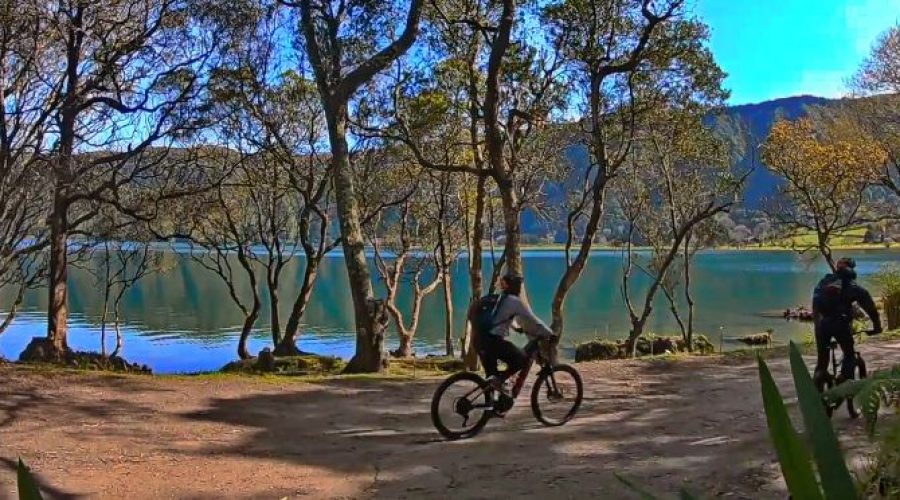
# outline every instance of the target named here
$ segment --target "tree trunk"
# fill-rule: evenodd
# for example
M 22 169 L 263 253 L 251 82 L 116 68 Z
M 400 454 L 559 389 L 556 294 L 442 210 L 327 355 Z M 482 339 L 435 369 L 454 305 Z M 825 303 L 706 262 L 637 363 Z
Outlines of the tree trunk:
M 606 187 L 606 177 L 599 173 L 593 189 L 593 204 L 590 216 L 576 257 L 568 265 L 560 280 L 554 295 L 551 308 L 552 321 L 551 330 L 560 337 L 564 328 L 564 307 L 566 298 L 570 290 L 581 276 L 589 258 L 593 243 L 603 217 Z
M 120 318 L 117 305 L 114 311 L 114 328 L 116 336 L 116 345 L 114 350 L 110 356 L 119 356 L 123 347 L 123 339 L 120 326 Z
M 101 317 L 101 355 L 106 357 L 106 328 L 108 316 L 108 311 L 110 299 L 111 285 L 110 281 L 111 279 L 110 272 L 111 274 L 110 249 L 108 240 L 104 245 L 104 276 L 105 280 L 104 287 L 103 309 Z
M 111 355 L 112 356 L 119 356 L 123 347 L 123 338 L 120 325 L 120 304 L 126 290 L 124 286 L 118 291 L 114 301 L 113 307 L 114 323 L 114 328 L 116 336 L 116 345 Z
M 503 0 L 501 16 L 490 49 L 485 85 L 484 110 L 483 116 L 488 164 L 501 193 L 506 234 L 505 251 L 507 268 L 511 273 L 522 274 L 522 266 L 520 248 L 520 234 L 518 204 L 510 174 L 507 170 L 504 152 L 505 134 L 500 121 L 501 104 L 502 68 L 504 58 L 510 46 L 510 37 L 515 20 L 516 6 L 515 0 Z
M 684 293 L 688 311 L 686 340 L 688 352 L 693 352 L 693 336 L 694 314 L 695 304 L 691 289 L 691 261 L 693 257 L 690 246 L 692 236 L 689 232 L 685 239 L 684 274 Z
M 394 356 L 400 358 L 407 358 L 413 355 L 412 344 L 413 336 L 409 334 L 403 332 L 399 332 L 398 335 L 400 341 L 398 348 L 391 354 Z
M 252 356 L 247 347 L 248 338 L 252 332 L 253 327 L 259 315 L 260 305 L 259 301 L 256 300 L 249 314 L 245 318 L 240 335 L 237 351 L 239 358 L 243 360 L 252 358 Z
M 108 285 L 105 289 L 103 306 L 103 310 L 101 316 L 101 355 L 105 357 L 106 355 L 106 328 L 108 316 L 109 290 Z
M 631 357 L 636 358 L 637 356 L 637 347 L 638 339 L 642 336 L 645 325 L 646 317 L 632 321 L 632 327 L 626 345 Z
M 483 293 L 483 255 L 484 223 L 485 200 L 487 191 L 486 186 L 487 180 L 486 176 L 480 176 L 477 181 L 474 219 L 472 223 L 472 230 L 469 259 L 469 272 L 471 292 L 471 303 L 480 299 Z M 471 324 L 466 317 L 462 346 L 464 360 L 467 369 L 474 371 L 478 369 L 479 361 L 478 354 L 473 341 Z
M 68 304 L 67 297 L 67 259 L 68 223 L 67 214 L 68 206 L 64 190 L 61 186 L 57 186 L 54 193 L 54 199 L 53 212 L 50 217 L 50 240 L 49 251 L 50 255 L 49 270 L 48 336 L 54 356 L 60 357 L 68 350 L 67 339 Z
M 381 372 L 386 368 L 388 361 L 384 355 L 384 339 L 388 318 L 384 300 L 366 299 L 365 309 L 357 315 L 357 325 L 363 324 L 362 328 L 358 326 L 356 352 L 345 368 L 344 373 L 364 373 Z
M 280 343 L 276 345 L 274 355 L 279 356 L 297 356 L 303 353 L 295 344 L 300 332 L 300 323 L 310 299 L 317 277 L 317 272 L 319 264 L 319 258 L 311 258 L 307 256 L 307 262 L 300 291 L 293 304 L 291 312 L 286 325 L 285 331 Z
M 273 342 L 273 348 L 276 348 L 281 343 L 282 337 L 282 333 L 280 321 L 280 306 L 279 308 L 280 299 L 278 289 L 278 280 L 270 276 L 267 278 L 267 284 L 270 300 L 270 313 L 271 331 Z
M 828 241 L 830 238 L 830 234 L 822 231 L 817 231 L 818 249 L 833 273 L 836 269 L 836 266 L 830 246 L 828 245 Z
M 505 241 L 504 249 L 505 257 L 505 261 L 507 272 L 513 274 L 523 276 L 523 265 L 521 253 L 521 236 L 520 213 L 517 197 L 510 180 L 505 187 L 500 187 L 504 219 Z
M 469 256 L 469 272 L 471 291 L 471 295 L 473 299 L 478 299 L 482 296 L 483 290 L 483 258 L 484 218 L 487 178 L 481 175 L 477 182 L 474 219 L 472 225 L 472 231 L 471 252 Z
M 336 202 L 336 207 L 342 239 L 342 245 L 353 304 L 356 333 L 356 351 L 344 370 L 348 373 L 381 372 L 385 361 L 384 348 L 385 313 L 384 304 L 374 300 L 361 226 L 346 137 L 347 103 L 340 104 L 327 106 L 326 111 L 332 155 L 332 171 Z
M 442 278 L 444 302 L 445 306 L 445 341 L 446 355 L 451 357 L 455 355 L 455 351 L 453 343 L 453 314 L 452 291 L 452 282 L 451 269 L 446 269 Z
M 508 186 L 500 188 L 500 198 L 503 203 L 503 227 L 506 232 L 506 241 L 504 245 L 504 253 L 506 256 L 506 268 L 508 273 L 523 276 L 522 255 L 522 231 L 519 208 L 519 201 L 511 185 Z

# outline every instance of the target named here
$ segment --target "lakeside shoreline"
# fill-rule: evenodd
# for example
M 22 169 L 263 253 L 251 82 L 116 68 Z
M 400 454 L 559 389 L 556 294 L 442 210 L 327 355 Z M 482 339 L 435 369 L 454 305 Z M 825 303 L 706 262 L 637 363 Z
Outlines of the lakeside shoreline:
M 453 371 L 445 367 L 455 367 L 461 360 L 456 357 L 438 356 L 426 357 L 392 358 L 387 371 L 382 373 L 345 375 L 337 372 L 324 372 L 303 374 L 274 372 L 268 373 L 223 369 L 172 373 L 143 373 L 63 366 L 51 364 L 22 362 L 6 359 L 0 356 L 0 367 L 11 367 L 39 374 L 91 374 L 109 376 L 149 377 L 154 379 L 191 380 L 211 378 L 222 380 L 252 378 L 280 381 L 321 382 L 331 380 L 356 379 L 392 381 L 445 376 Z M 697 359 L 713 362 L 727 362 L 734 359 L 744 359 L 758 355 L 764 358 L 786 355 L 788 346 L 791 341 L 758 346 L 746 345 L 722 352 L 704 353 L 677 352 L 641 356 L 634 358 L 576 361 L 573 357 L 561 357 L 562 362 L 577 365 L 588 363 L 621 362 L 651 363 L 668 360 L 673 361 Z M 878 336 L 863 336 L 857 345 L 878 345 L 900 340 L 900 330 L 886 331 Z M 796 343 L 805 354 L 814 354 L 814 344 L 811 337 Z M 299 357 L 289 357 L 277 359 L 311 358 L 330 358 L 331 356 L 314 353 L 308 353 Z

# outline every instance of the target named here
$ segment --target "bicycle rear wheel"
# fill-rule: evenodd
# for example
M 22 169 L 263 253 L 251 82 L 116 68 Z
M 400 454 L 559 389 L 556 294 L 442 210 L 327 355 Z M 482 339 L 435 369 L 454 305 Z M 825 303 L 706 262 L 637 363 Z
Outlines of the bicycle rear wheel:
M 533 386 L 531 396 L 531 404 L 533 413 L 537 420 L 547 426 L 561 426 L 571 420 L 577 412 L 583 399 L 583 384 L 579 372 L 569 365 L 557 365 L 549 370 L 542 370 Z
M 865 362 L 860 355 L 856 352 L 856 377 L 861 380 L 867 378 L 867 368 Z M 860 413 L 855 407 L 854 399 L 851 397 L 846 400 L 849 417 L 853 419 L 859 418 Z
M 484 427 L 490 418 L 493 406 L 492 389 L 487 381 L 477 374 L 470 372 L 461 372 L 448 377 L 436 390 L 432 400 L 431 411 L 432 422 L 439 433 L 448 439 L 453 440 L 467 438 L 477 435 Z

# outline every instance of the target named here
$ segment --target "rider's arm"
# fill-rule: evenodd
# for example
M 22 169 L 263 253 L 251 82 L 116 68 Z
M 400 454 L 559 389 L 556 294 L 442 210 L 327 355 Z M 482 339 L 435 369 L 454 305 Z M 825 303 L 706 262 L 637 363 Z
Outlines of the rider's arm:
M 872 322 L 874 331 L 880 333 L 882 329 L 879 312 L 878 312 L 877 307 L 870 293 L 864 288 L 857 285 L 856 287 L 856 301 L 859 305 L 866 313 Z
M 523 330 L 528 334 L 536 337 L 545 338 L 551 337 L 553 333 L 534 313 L 526 304 L 517 297 L 515 297 L 515 300 L 511 302 L 512 311 L 515 315 L 516 322 L 521 325 Z

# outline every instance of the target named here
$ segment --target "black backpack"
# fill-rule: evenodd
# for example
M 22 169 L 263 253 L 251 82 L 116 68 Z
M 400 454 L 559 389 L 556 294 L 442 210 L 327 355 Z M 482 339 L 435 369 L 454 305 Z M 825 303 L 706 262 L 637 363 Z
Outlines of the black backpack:
M 846 308 L 845 302 L 847 281 L 838 275 L 832 274 L 827 276 L 819 283 L 814 294 L 814 309 L 825 316 L 836 316 L 844 313 Z
M 469 311 L 469 321 L 471 322 L 473 334 L 476 340 L 489 333 L 496 325 L 501 323 L 496 321 L 496 314 L 499 309 L 505 295 L 491 294 L 481 298 L 472 305 Z

